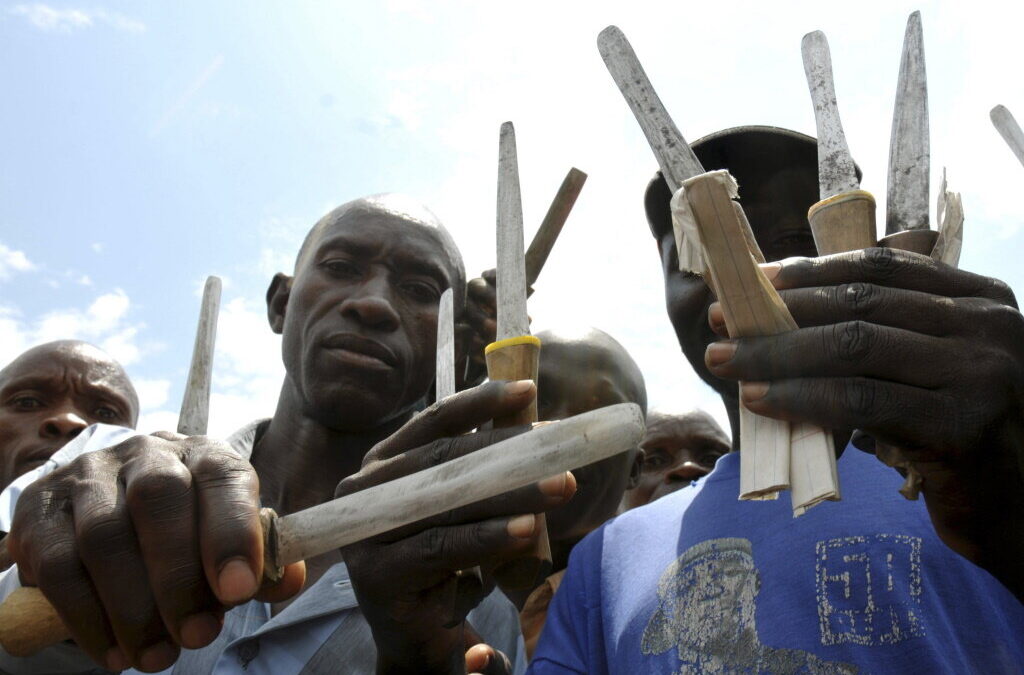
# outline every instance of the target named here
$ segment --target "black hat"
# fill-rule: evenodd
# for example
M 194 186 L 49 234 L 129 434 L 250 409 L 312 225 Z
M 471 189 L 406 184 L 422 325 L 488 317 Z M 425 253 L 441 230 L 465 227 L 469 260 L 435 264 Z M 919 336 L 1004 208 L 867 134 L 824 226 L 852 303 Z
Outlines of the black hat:
M 745 184 L 755 183 L 762 177 L 784 168 L 805 167 L 810 171 L 817 172 L 817 142 L 813 137 L 787 129 L 769 126 L 743 126 L 718 131 L 703 137 L 690 145 L 706 171 L 728 169 L 741 187 Z M 647 220 L 655 236 L 671 228 L 669 205 L 671 194 L 659 170 L 648 184 L 644 197 Z M 857 167 L 858 180 L 862 174 Z

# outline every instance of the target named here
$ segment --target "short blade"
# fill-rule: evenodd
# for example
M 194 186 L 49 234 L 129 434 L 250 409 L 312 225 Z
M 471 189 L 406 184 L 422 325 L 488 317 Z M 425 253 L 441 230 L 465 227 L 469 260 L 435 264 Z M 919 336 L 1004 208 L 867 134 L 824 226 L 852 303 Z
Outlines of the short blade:
M 830 53 L 826 37 L 820 30 L 804 35 L 802 42 L 803 63 L 814 108 L 817 131 L 820 199 L 825 199 L 844 192 L 859 189 L 854 162 L 849 151 L 839 115 L 834 86 Z
M 499 143 L 499 163 L 497 213 L 497 258 L 496 281 L 497 309 L 497 339 L 500 340 L 529 334 L 529 324 L 526 306 L 527 288 L 525 269 L 523 234 L 523 220 L 516 145 L 514 128 L 511 122 L 505 122 L 501 127 Z
M 609 26 L 598 35 L 598 48 L 607 68 L 627 102 L 645 135 L 671 191 L 675 192 L 686 179 L 704 173 L 704 169 L 663 105 L 626 37 L 616 26 Z
M 929 228 L 929 191 L 930 157 L 928 103 L 924 48 L 920 13 L 916 11 L 910 15 L 907 24 L 900 66 L 890 145 L 886 224 L 886 233 L 891 234 L 905 230 Z
M 445 290 L 440 299 L 437 322 L 437 344 L 435 384 L 437 402 L 455 394 L 454 338 L 453 290 L 450 288 Z
M 991 110 L 990 115 L 992 121 L 995 127 L 1017 157 L 1020 162 L 1024 165 L 1024 133 L 1009 110 L 1002 105 L 997 105 Z
M 575 168 L 571 168 L 563 181 L 525 255 L 526 278 L 529 287 L 535 283 L 578 197 L 587 178 L 587 174 Z
M 189 435 L 206 435 L 208 426 L 213 361 L 221 292 L 221 280 L 215 276 L 209 276 L 205 284 L 189 373 L 177 426 L 178 433 Z
M 277 519 L 277 561 L 283 565 L 310 558 L 423 519 L 522 487 L 551 476 L 589 464 L 636 447 L 643 434 L 644 425 L 639 406 L 624 402 L 546 425 L 437 466 Z

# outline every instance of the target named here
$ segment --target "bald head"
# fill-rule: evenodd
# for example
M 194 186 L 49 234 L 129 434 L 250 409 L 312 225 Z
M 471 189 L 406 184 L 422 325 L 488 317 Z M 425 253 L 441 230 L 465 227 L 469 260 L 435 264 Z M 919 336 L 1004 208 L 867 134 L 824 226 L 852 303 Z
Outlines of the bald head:
M 540 420 L 562 419 L 610 405 L 627 402 L 636 403 L 646 412 L 647 396 L 643 377 L 636 363 L 622 345 L 605 332 L 594 328 L 546 331 L 537 334 L 542 343 L 538 379 L 538 415 Z M 573 501 L 547 513 L 549 531 L 554 552 L 559 542 L 572 542 L 599 526 L 615 513 L 623 493 L 639 476 L 636 447 L 619 454 L 573 471 L 578 485 Z
M 134 428 L 139 414 L 138 396 L 123 368 L 105 352 L 86 342 L 63 340 L 37 346 L 23 353 L 0 371 L 0 490 L 19 475 L 43 463 L 57 450 L 91 424 L 102 423 Z

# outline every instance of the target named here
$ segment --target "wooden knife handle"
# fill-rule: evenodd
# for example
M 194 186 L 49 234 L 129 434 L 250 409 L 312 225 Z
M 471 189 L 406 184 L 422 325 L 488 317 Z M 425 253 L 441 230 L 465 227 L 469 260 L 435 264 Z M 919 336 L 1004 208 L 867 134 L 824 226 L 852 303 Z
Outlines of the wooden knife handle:
M 10 656 L 21 657 L 30 656 L 45 648 L 70 639 L 71 635 L 54 607 L 40 590 L 34 587 L 22 587 L 11 593 L 0 606 L 0 645 Z M 264 539 L 264 584 L 273 584 L 281 579 L 282 568 L 276 558 L 277 552 L 274 524 L 277 515 L 272 509 L 262 508 L 260 516 Z
M 533 336 L 527 335 L 498 341 L 489 345 L 484 351 L 490 380 L 505 380 L 512 381 L 529 379 L 536 382 L 538 377 L 539 359 L 541 344 L 539 339 Z M 494 578 L 504 590 L 530 590 L 549 574 L 552 566 L 550 546 L 544 514 L 537 514 L 538 535 L 534 549 L 523 557 L 503 564 L 494 571 Z M 517 414 L 493 420 L 494 427 L 498 428 L 529 424 L 537 421 L 537 407 L 535 399 L 529 407 Z
M 852 190 L 820 201 L 810 207 L 808 215 L 818 254 L 822 256 L 872 247 L 876 246 L 876 206 L 874 198 L 869 192 L 861 190 Z

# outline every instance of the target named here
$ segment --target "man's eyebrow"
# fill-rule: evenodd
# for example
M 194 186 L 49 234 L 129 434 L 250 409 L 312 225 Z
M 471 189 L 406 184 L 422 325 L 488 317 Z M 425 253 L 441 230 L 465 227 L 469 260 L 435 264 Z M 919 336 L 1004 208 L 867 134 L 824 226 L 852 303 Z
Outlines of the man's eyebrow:
M 389 264 L 399 271 L 430 276 L 446 287 L 453 281 L 445 267 L 430 260 L 402 253 L 391 255 L 388 259 Z M 343 251 L 358 258 L 360 256 L 372 255 L 378 244 L 371 242 L 365 242 L 343 235 L 336 235 L 319 243 L 315 251 L 315 257 L 319 259 L 333 251 Z
M 31 375 L 27 375 L 18 377 L 0 383 L 0 395 L 5 395 L 12 391 L 22 389 L 35 389 L 42 390 L 53 389 L 53 379 L 41 376 Z

